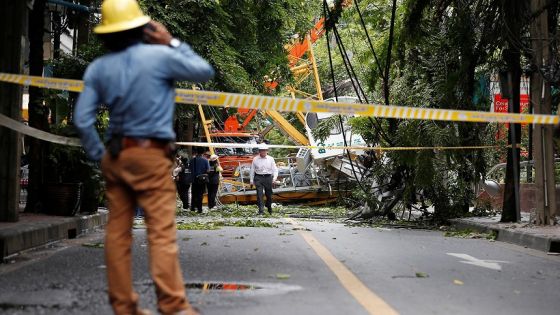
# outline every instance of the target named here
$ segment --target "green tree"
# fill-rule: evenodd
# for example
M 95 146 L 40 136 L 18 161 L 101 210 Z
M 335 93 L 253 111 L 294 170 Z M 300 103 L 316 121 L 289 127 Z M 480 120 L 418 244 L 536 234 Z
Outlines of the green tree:
M 459 1 L 451 0 L 412 0 L 397 2 L 396 9 L 392 0 L 364 0 L 355 3 L 361 11 L 349 8 L 341 14 L 338 24 L 342 34 L 346 34 L 344 41 L 350 41 L 353 59 L 367 67 L 358 71 L 358 78 L 366 83 L 372 100 L 387 102 L 387 95 L 391 104 L 398 105 L 453 109 L 481 110 L 488 111 L 490 102 L 488 84 L 490 74 L 498 70 L 501 63 L 501 51 L 508 38 L 503 20 L 505 4 L 497 0 Z M 472 185 L 480 179 L 488 164 L 494 162 L 493 154 L 479 150 L 426 150 L 422 151 L 392 151 L 385 154 L 392 163 L 378 161 L 374 168 L 375 177 L 381 182 L 388 177 L 404 186 L 403 200 L 413 200 L 415 192 L 421 191 L 434 204 L 437 218 L 445 219 L 453 215 L 466 213 L 473 198 Z M 471 146 L 493 144 L 492 133 L 495 128 L 492 124 L 476 124 L 405 120 L 392 122 L 385 120 L 382 125 L 390 140 L 389 144 L 395 146 Z M 362 135 L 370 145 L 383 144 L 371 121 L 364 118 L 350 119 L 351 126 Z M 334 60 L 337 79 L 346 75 L 341 56 L 336 56 Z M 329 75 L 330 69 L 323 61 L 321 72 Z M 370 46 L 364 30 L 364 25 L 372 42 Z M 325 49 L 316 53 L 324 59 Z M 363 26 L 360 21 L 360 14 L 365 22 Z M 391 25 L 395 26 L 391 36 Z
M 291 77 L 289 72 L 287 56 L 284 45 L 293 34 L 307 30 L 311 27 L 314 15 L 318 13 L 313 11 L 317 6 L 315 1 L 309 0 L 300 1 L 292 0 L 285 1 L 213 0 L 169 0 L 165 1 L 149 0 L 140 0 L 141 4 L 152 18 L 165 24 L 173 35 L 188 43 L 214 66 L 216 73 L 215 79 L 203 85 L 205 89 L 244 93 L 263 93 L 263 77 L 273 71 L 280 74 L 283 83 L 288 83 Z M 198 118 L 198 110 L 192 106 L 178 106 L 176 126 L 186 135 L 196 134 L 193 129 L 198 129 L 192 118 Z M 221 122 L 222 117 L 209 116 L 217 122 Z M 191 88 L 190 84 L 184 82 L 180 87 Z M 193 140 L 178 134 L 186 140 Z M 276 90 L 282 92 L 282 86 Z

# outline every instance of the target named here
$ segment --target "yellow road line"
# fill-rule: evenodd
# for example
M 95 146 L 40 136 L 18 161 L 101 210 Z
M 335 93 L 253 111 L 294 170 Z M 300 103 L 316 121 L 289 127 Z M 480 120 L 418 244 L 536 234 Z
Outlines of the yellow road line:
M 324 246 L 310 233 L 304 230 L 304 228 L 296 221 L 290 218 L 285 219 L 297 228 L 302 230 L 298 231 L 303 238 L 336 276 L 345 289 L 359 302 L 369 314 L 382 315 L 398 315 L 399 313 L 372 291 L 359 279 Z

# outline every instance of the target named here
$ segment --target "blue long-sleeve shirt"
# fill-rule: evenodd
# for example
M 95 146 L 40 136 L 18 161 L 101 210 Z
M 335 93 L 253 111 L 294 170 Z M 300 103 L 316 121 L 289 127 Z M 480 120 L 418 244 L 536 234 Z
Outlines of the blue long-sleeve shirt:
M 179 80 L 187 80 L 193 82 L 204 82 L 214 77 L 214 70 L 204 59 L 199 56 L 185 43 L 176 48 L 160 45 L 153 45 L 138 43 L 122 51 L 108 54 L 97 59 L 88 66 L 84 76 L 84 88 L 75 107 L 74 122 L 86 152 L 91 159 L 97 161 L 102 158 L 105 148 L 94 126 L 99 104 L 107 104 L 110 114 L 110 122 L 107 134 L 108 140 L 115 131 L 127 137 L 152 138 L 167 140 L 174 140 L 173 122 L 175 91 L 174 81 Z

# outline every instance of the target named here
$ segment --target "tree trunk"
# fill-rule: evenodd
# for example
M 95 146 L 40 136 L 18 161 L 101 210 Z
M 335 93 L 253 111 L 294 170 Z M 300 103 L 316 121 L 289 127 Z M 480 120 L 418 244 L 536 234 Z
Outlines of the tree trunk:
M 18 220 L 20 183 L 19 179 L 21 147 L 21 138 L 19 133 L 0 126 L 0 146 L 2 150 L 0 157 L 0 221 L 14 222 Z M 1 0 L 0 5 L 0 72 L 15 73 L 21 73 L 23 64 L 22 57 L 23 33 L 27 13 L 25 1 L 15 1 Z M 0 82 L 0 113 L 16 120 L 21 120 L 22 86 Z
M 57 59 L 60 57 L 61 47 L 62 21 L 61 14 L 57 11 L 56 11 L 52 13 L 52 22 L 51 20 L 53 35 L 53 59 Z
M 91 17 L 87 14 L 80 14 L 79 17 L 77 25 L 77 47 L 78 49 L 89 42 L 89 34 L 90 24 L 89 17 Z M 92 1 L 93 0 L 80 0 L 80 4 L 90 7 L 91 7 Z
M 520 142 L 521 129 L 519 124 L 510 124 L 508 142 L 512 147 L 508 150 L 507 157 L 505 184 L 502 215 L 501 222 L 516 222 L 520 220 L 519 180 L 520 156 L 520 150 L 518 146 Z M 504 59 L 508 67 L 509 87 L 511 93 L 508 98 L 509 113 L 520 113 L 520 80 L 521 76 L 520 57 L 520 52 L 518 48 L 513 48 L 504 52 Z
M 29 18 L 29 75 L 42 76 L 44 63 L 43 56 L 44 16 L 46 4 L 46 0 L 35 0 Z M 29 183 L 27 204 L 25 212 L 37 212 L 40 200 L 40 192 L 43 181 L 43 169 L 46 145 L 38 139 L 29 138 L 28 141 L 30 146 L 29 159 L 30 163 L 29 168 Z M 35 128 L 48 131 L 48 118 L 49 112 L 47 107 L 43 103 L 43 96 L 42 89 L 34 87 L 29 87 L 29 125 Z
M 534 130 L 533 139 L 535 146 L 535 166 L 536 174 L 535 178 L 536 208 L 536 224 L 553 224 L 556 211 L 555 178 L 554 153 L 553 138 L 552 139 L 553 130 L 551 126 L 536 125 Z M 534 106 L 534 114 L 551 114 L 551 88 L 550 83 L 544 81 L 541 72 L 537 70 L 550 63 L 550 47 L 548 39 L 548 10 L 544 8 L 547 2 L 543 0 L 531 0 L 531 12 L 535 13 L 539 12 L 538 16 L 535 17 L 531 25 L 532 54 L 532 62 L 535 69 L 531 75 L 531 102 Z M 543 96 L 543 86 L 544 88 L 544 99 Z
M 397 1 L 393 0 L 389 34 L 389 40 L 387 52 L 387 56 L 385 65 L 385 69 L 383 77 L 383 90 L 385 105 L 390 105 L 390 76 L 391 62 L 392 50 L 394 39 L 394 27 L 396 16 L 396 11 Z M 394 134 L 397 130 L 397 119 L 389 119 L 389 126 L 388 128 L 389 134 Z
M 467 29 L 473 22 L 472 14 L 468 2 L 458 5 L 457 14 L 460 22 L 463 26 L 462 33 L 467 34 L 468 38 L 460 43 L 460 65 L 461 77 L 458 83 L 460 92 L 454 96 L 458 102 L 458 109 L 465 110 L 470 110 L 474 109 L 473 98 L 475 94 L 475 86 L 476 82 L 475 78 L 477 63 L 479 57 L 476 53 L 472 43 L 475 42 L 475 35 Z M 456 214 L 468 215 L 471 202 L 474 198 L 472 189 L 470 189 L 471 184 L 476 183 L 475 168 L 463 167 L 458 170 L 459 178 L 465 183 L 470 184 L 464 186 L 461 193 L 462 199 L 456 201 Z M 470 123 L 458 123 L 458 128 L 460 137 L 461 145 L 466 146 L 473 146 L 480 145 L 479 137 L 478 133 L 472 131 L 477 130 L 477 125 Z M 478 152 L 473 150 L 459 153 L 458 160 L 469 161 L 471 165 L 475 165 Z M 467 165 L 463 161 L 462 165 Z
M 507 78 L 508 84 L 502 90 L 502 94 L 505 94 L 509 100 L 508 105 L 510 113 L 520 113 L 520 90 L 521 68 L 520 61 L 521 55 L 520 51 L 521 33 L 522 28 L 525 23 L 525 16 L 527 2 L 523 1 L 510 1 L 502 0 L 502 7 L 504 11 L 504 19 L 503 32 L 507 33 L 506 40 L 507 49 L 504 49 L 502 57 L 507 67 Z M 519 183 L 519 170 L 520 150 L 518 146 L 520 142 L 521 134 L 521 129 L 519 124 L 510 124 L 508 142 L 512 147 L 508 150 L 507 159 L 505 185 L 501 222 L 516 222 L 520 220 Z

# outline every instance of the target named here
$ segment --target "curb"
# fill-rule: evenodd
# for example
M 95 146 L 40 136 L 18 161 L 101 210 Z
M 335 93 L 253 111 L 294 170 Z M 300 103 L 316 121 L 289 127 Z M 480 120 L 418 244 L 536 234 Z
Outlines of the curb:
M 490 232 L 495 232 L 497 235 L 496 240 L 498 241 L 510 243 L 540 251 L 547 252 L 560 253 L 560 238 L 553 237 L 507 229 L 493 226 L 490 224 L 486 224 L 474 222 L 462 219 L 454 219 L 450 221 L 452 226 L 459 229 L 469 229 L 485 233 Z
M 0 263 L 2 263 L 6 257 L 25 250 L 45 245 L 52 242 L 67 239 L 72 239 L 91 232 L 96 229 L 102 227 L 107 223 L 108 217 L 108 211 L 99 209 L 97 213 L 89 215 L 61 218 L 60 222 L 41 222 L 25 223 L 19 226 L 0 230 Z

